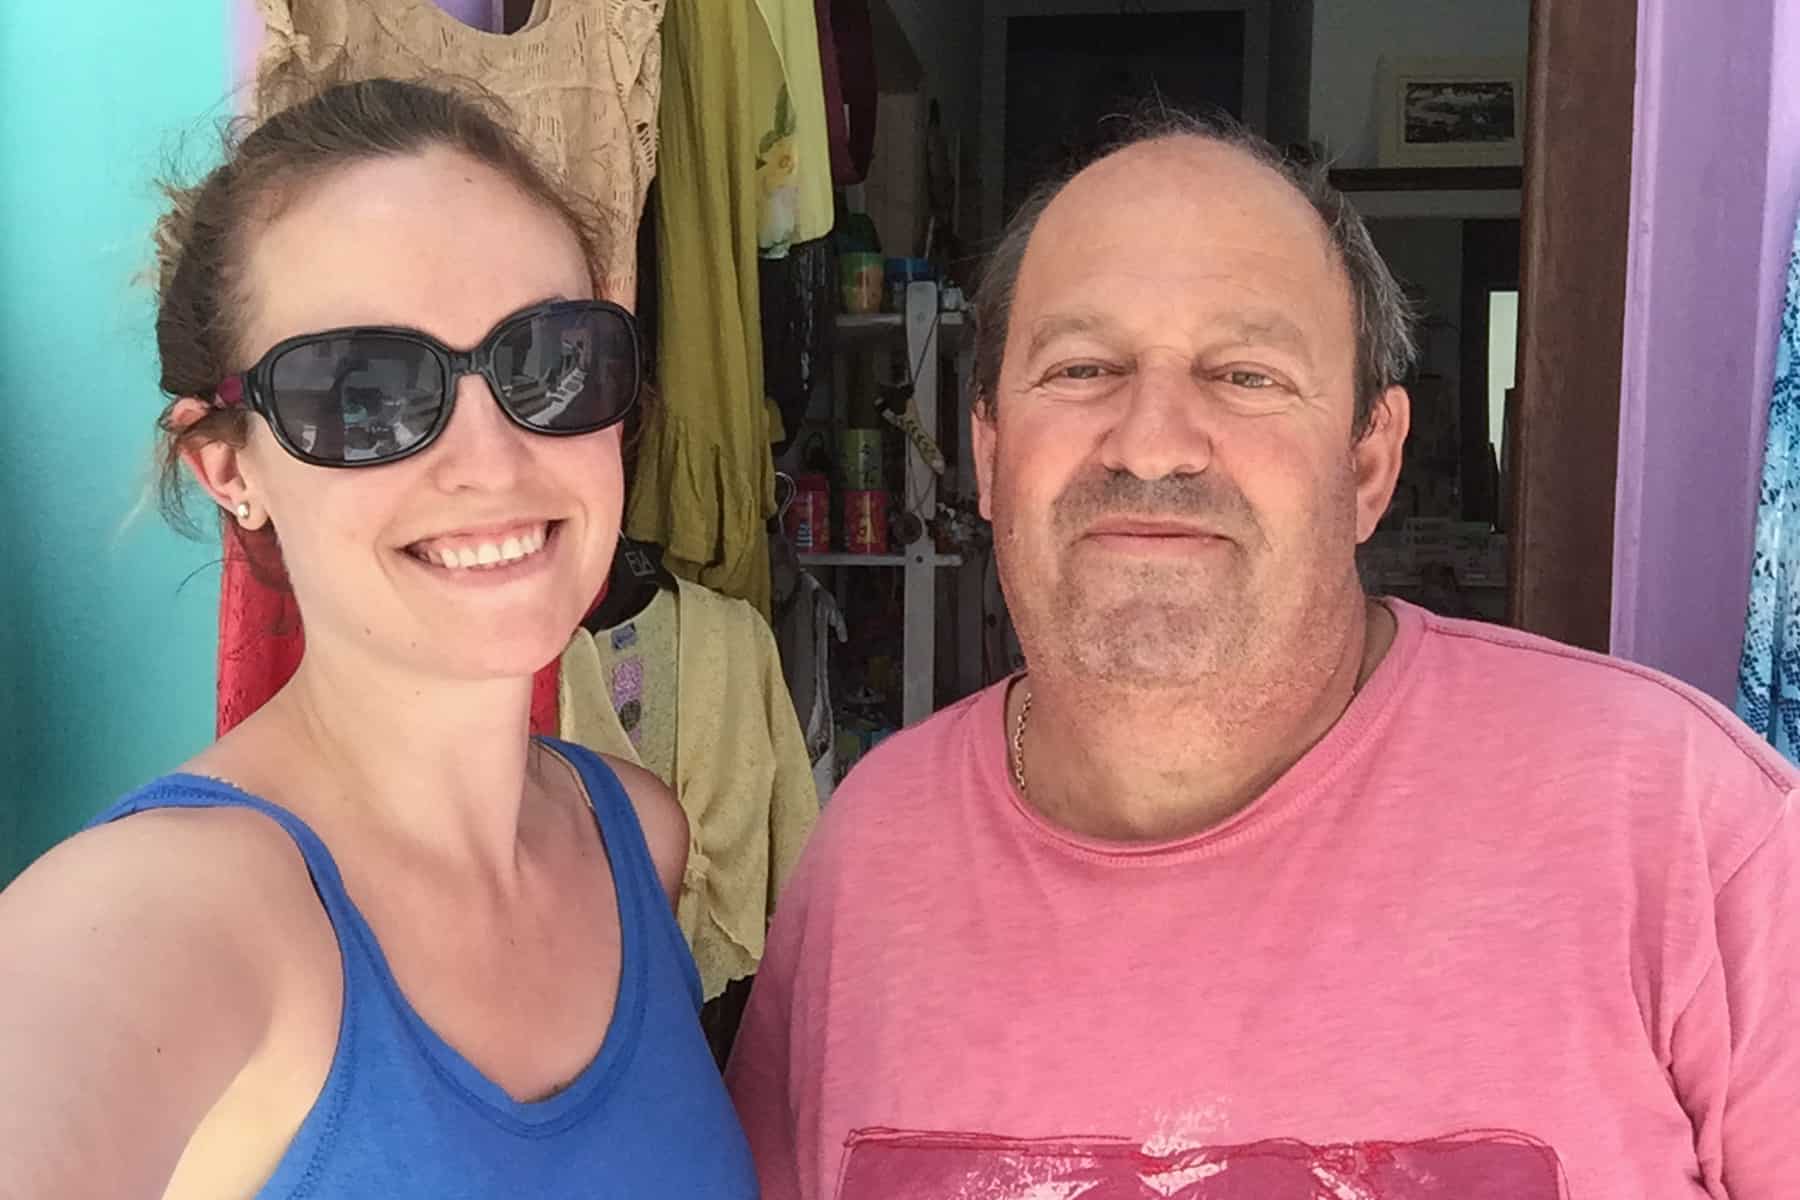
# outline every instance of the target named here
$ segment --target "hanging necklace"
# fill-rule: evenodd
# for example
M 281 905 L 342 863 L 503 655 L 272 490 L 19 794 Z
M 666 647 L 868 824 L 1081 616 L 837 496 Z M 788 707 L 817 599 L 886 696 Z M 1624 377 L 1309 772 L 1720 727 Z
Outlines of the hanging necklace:
M 1028 794 L 1024 767 L 1024 745 L 1023 741 L 1034 693 L 1027 689 L 1016 720 L 1012 742 L 1012 756 L 1013 776 L 1016 787 L 1022 798 Z
M 1011 742 L 1011 762 L 1013 779 L 1021 798 L 1026 797 L 1028 792 L 1025 773 L 1024 737 L 1033 699 L 1033 693 L 1028 687 L 1015 722 Z M 1369 643 L 1365 643 L 1364 661 L 1360 667 L 1352 692 L 1352 697 L 1359 693 L 1367 675 L 1372 672 L 1374 664 L 1369 662 Z

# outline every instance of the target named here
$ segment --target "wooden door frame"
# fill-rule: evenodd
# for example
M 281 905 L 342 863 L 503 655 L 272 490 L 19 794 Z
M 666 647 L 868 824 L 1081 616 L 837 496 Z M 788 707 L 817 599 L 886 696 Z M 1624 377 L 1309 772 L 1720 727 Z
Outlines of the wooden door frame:
M 1613 549 L 1630 205 L 1637 32 L 1637 0 L 1532 0 L 1528 73 L 1518 367 L 1517 466 L 1508 485 L 1509 539 L 1508 620 L 1514 626 L 1602 652 L 1610 643 Z

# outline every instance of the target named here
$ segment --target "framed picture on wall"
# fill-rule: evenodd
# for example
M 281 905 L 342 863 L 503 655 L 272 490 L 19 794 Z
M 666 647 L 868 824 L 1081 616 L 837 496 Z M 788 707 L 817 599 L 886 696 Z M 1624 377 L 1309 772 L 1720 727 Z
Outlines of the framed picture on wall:
M 1524 61 L 1518 58 L 1383 58 L 1379 71 L 1377 115 L 1380 123 L 1380 165 L 1387 167 L 1512 166 L 1521 164 L 1524 117 Z

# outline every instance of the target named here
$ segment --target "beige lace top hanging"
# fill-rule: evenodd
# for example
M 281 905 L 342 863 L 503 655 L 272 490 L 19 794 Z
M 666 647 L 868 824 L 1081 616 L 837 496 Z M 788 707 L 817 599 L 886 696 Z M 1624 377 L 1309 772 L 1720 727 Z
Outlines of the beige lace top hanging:
M 635 232 L 656 163 L 662 0 L 535 0 L 527 23 L 515 34 L 493 34 L 469 27 L 428 0 L 256 0 L 268 33 L 258 68 L 256 107 L 262 117 L 340 82 L 382 76 L 450 84 L 469 79 L 511 106 L 520 128 L 549 165 L 563 174 L 593 205 L 601 226 L 601 261 L 594 266 L 603 295 L 629 302 L 635 291 Z

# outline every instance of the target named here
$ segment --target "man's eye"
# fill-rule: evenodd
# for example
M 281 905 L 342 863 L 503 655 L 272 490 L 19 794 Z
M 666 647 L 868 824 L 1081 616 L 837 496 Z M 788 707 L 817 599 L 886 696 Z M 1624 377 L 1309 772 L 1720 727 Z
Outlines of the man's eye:
M 1269 388 L 1276 386 L 1275 381 L 1267 375 L 1260 372 L 1245 370 L 1235 370 L 1228 373 L 1226 377 L 1228 382 L 1235 386 L 1251 390 L 1257 390 Z

